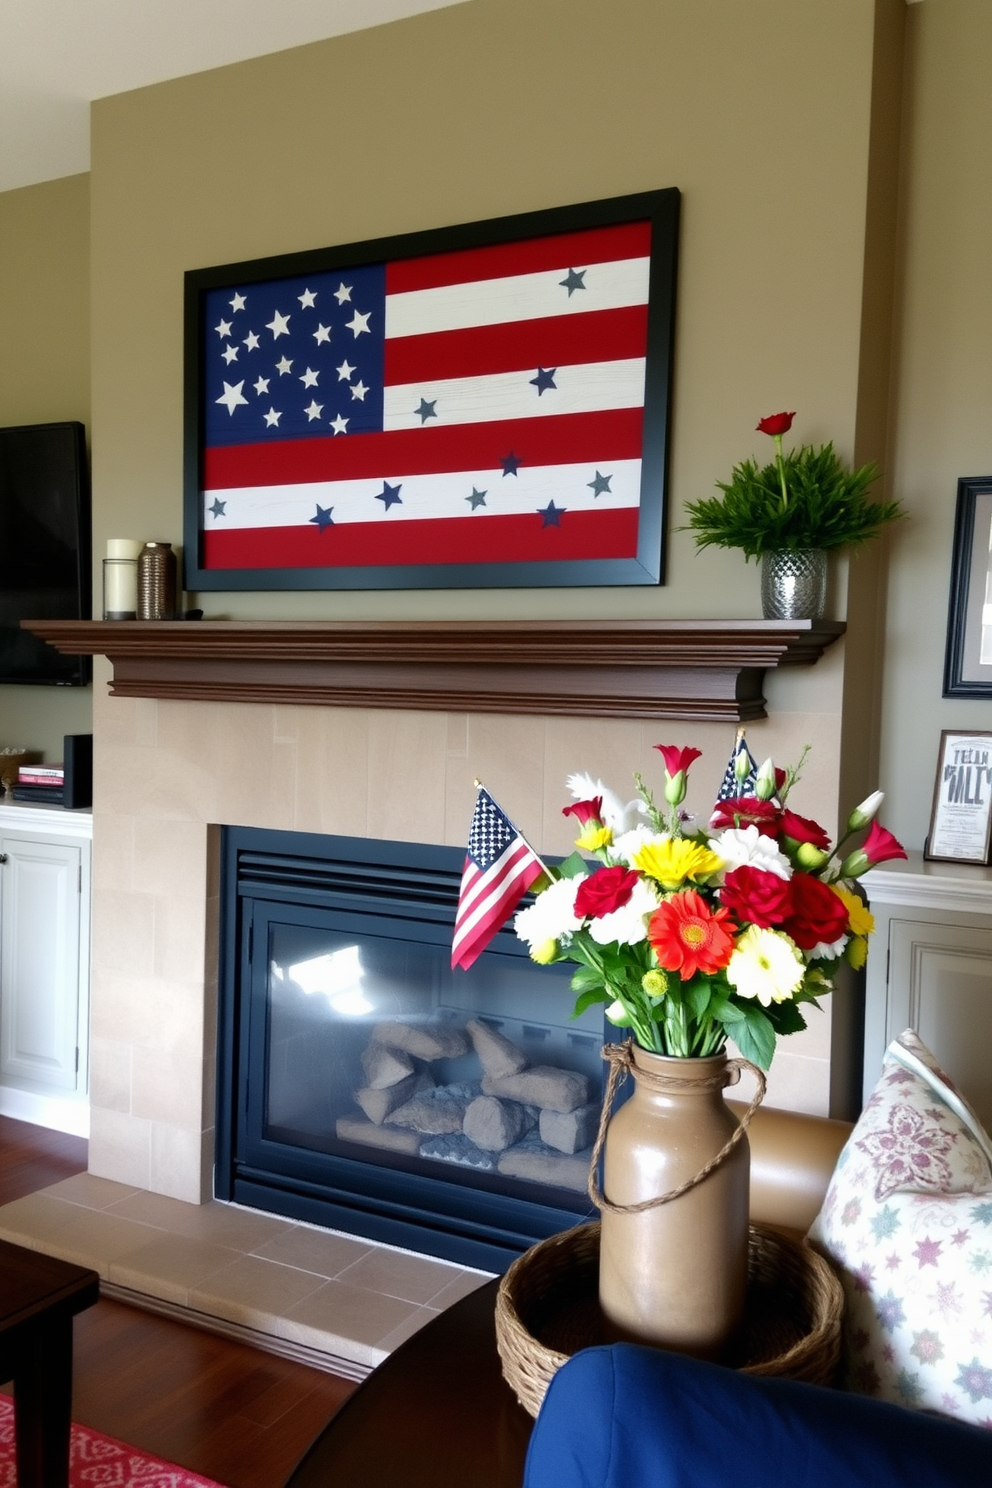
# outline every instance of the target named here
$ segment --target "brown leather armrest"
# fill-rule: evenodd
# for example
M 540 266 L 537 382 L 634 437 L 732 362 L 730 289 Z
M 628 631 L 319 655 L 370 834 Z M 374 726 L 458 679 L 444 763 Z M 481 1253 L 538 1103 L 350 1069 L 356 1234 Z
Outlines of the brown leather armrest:
M 850 1123 L 798 1113 L 762 1107 L 755 1114 L 747 1132 L 751 1151 L 751 1189 L 750 1212 L 753 1221 L 804 1233 L 819 1211 L 840 1152 L 852 1129 Z M 739 1116 L 747 1108 L 740 1102 L 728 1102 Z

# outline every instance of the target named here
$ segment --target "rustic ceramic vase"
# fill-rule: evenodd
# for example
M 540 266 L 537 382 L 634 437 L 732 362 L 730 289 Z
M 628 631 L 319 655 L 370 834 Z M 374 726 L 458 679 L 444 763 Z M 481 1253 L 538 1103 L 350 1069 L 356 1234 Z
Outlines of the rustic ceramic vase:
M 826 603 L 827 553 L 820 549 L 765 552 L 761 558 L 761 596 L 763 617 L 769 619 L 819 619 L 824 615 Z
M 747 1280 L 749 1181 L 750 1160 L 747 1139 L 743 1137 L 720 1164 L 702 1181 L 672 1201 L 632 1214 L 601 1210 L 600 1304 L 609 1333 L 616 1338 L 653 1344 L 716 1360 L 742 1319 Z M 724 1054 L 705 1059 L 675 1058 L 651 1053 L 633 1046 L 634 1094 L 610 1119 L 604 1152 L 603 1191 L 609 1204 L 630 1205 L 665 1194 L 693 1176 L 726 1145 L 738 1125 L 722 1094 L 731 1077 Z

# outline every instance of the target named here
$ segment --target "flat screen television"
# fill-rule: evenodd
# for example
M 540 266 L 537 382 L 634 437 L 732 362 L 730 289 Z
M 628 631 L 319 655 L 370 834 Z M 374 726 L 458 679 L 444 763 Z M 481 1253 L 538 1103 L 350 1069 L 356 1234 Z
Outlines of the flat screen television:
M 91 615 L 91 553 L 90 494 L 83 425 L 76 421 L 0 428 L 0 683 L 83 686 L 90 680 L 90 658 L 64 655 L 19 626 L 22 619 L 89 619 Z

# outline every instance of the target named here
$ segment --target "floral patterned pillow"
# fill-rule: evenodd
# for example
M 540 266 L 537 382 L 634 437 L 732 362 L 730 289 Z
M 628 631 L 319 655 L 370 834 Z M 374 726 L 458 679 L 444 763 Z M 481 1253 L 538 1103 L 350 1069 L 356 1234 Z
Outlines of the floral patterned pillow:
M 912 1029 L 889 1045 L 879 1081 L 842 1152 L 821 1211 L 808 1235 L 841 1276 L 846 1296 L 841 1384 L 849 1389 L 914 1408 L 939 1412 L 992 1429 L 992 1140 Z

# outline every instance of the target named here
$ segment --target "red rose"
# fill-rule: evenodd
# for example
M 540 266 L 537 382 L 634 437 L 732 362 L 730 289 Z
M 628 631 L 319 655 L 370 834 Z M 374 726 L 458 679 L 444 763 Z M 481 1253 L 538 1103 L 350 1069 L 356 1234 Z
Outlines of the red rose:
M 786 881 L 774 874 L 745 864 L 727 875 L 720 893 L 721 903 L 729 909 L 736 919 L 764 928 L 781 924 L 792 912 L 793 905 L 790 881 Z
M 674 778 L 679 772 L 687 771 L 692 762 L 701 756 L 701 751 L 692 747 L 682 747 L 661 744 L 653 746 L 663 754 L 667 773 Z
M 815 822 L 786 809 L 782 814 L 780 826 L 783 834 L 797 843 L 810 843 L 816 847 L 825 850 L 830 847 L 830 839 L 826 831 Z
M 583 918 L 600 918 L 623 906 L 630 900 L 635 886 L 639 880 L 639 875 L 620 866 L 599 869 L 582 881 L 575 896 L 574 907 L 576 916 Z
M 770 801 L 763 801 L 756 797 L 740 797 L 718 801 L 710 820 L 710 828 L 718 830 L 756 825 L 762 835 L 776 836 L 781 810 Z
M 893 834 L 873 820 L 871 824 L 861 849 L 871 866 L 893 859 L 906 858 L 907 854 Z
M 562 815 L 574 815 L 583 827 L 590 821 L 602 821 L 602 811 L 603 797 L 597 797 L 588 800 L 576 802 L 562 809 Z
M 827 885 L 820 880 L 806 873 L 795 872 L 790 882 L 792 894 L 792 912 L 780 926 L 802 950 L 810 950 L 820 943 L 831 944 L 840 939 L 848 931 L 848 911 L 839 896 Z
M 783 412 L 762 418 L 756 427 L 758 431 L 774 436 L 780 436 L 789 431 L 796 413 L 792 412 Z

